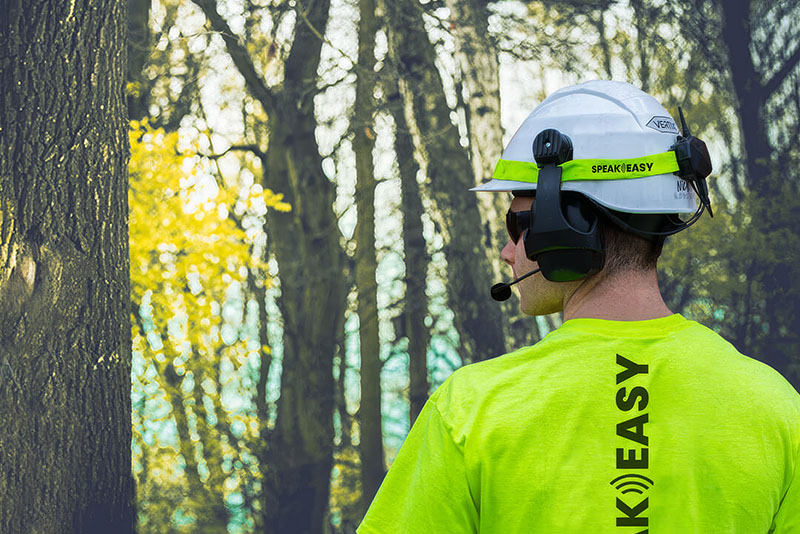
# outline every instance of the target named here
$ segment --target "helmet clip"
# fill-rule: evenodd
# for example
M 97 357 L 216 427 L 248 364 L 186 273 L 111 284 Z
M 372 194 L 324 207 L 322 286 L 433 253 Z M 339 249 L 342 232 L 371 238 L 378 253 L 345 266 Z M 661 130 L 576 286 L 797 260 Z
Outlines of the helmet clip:
M 702 204 L 709 210 L 709 214 L 713 217 L 706 179 L 712 170 L 711 159 L 705 142 L 691 135 L 682 110 L 679 106 L 679 113 L 681 121 L 682 135 L 678 135 L 676 142 L 671 148 L 675 153 L 679 169 L 676 174 L 681 178 L 694 185 Z
M 538 133 L 533 141 L 532 147 L 534 158 L 540 167 L 534 201 L 531 207 L 528 230 L 524 232 L 523 242 L 527 258 L 538 262 L 543 276 L 550 281 L 561 282 L 579 280 L 600 271 L 604 265 L 605 253 L 596 215 L 582 196 L 568 192 L 563 195 L 561 191 L 562 163 L 571 159 L 573 154 L 572 141 L 568 136 L 554 129 L 545 129 Z
M 573 158 L 573 146 L 570 138 L 555 129 L 545 129 L 536 136 L 533 142 L 532 150 L 535 161 L 541 166 L 550 163 L 559 165 Z

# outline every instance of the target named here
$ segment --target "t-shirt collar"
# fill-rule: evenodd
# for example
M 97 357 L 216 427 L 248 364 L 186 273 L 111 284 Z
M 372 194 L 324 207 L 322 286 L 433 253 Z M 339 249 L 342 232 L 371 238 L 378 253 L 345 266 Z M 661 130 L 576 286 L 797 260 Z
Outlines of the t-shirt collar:
M 690 322 L 680 314 L 676 313 L 668 316 L 654 319 L 634 321 L 622 321 L 592 318 L 577 318 L 566 321 L 554 332 L 566 333 L 573 331 L 589 332 L 612 337 L 644 337 L 663 336 L 689 326 Z

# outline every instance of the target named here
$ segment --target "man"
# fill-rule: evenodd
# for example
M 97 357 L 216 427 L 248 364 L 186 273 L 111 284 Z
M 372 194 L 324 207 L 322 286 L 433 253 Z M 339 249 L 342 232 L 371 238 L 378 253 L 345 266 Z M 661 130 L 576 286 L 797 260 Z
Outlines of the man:
M 521 310 L 531 316 L 563 311 L 564 323 L 534 346 L 457 370 L 427 401 L 359 528 L 358 534 L 557 533 L 685 533 L 800 534 L 800 396 L 774 369 L 741 354 L 716 333 L 667 309 L 657 286 L 656 263 L 664 238 L 685 228 L 711 207 L 704 181 L 711 169 L 705 145 L 684 128 L 681 133 L 667 111 L 652 97 L 627 84 L 596 81 L 562 89 L 549 97 L 529 116 L 511 140 L 491 180 L 475 190 L 514 192 L 507 219 L 509 240 L 501 253 L 518 283 Z M 499 284 L 491 291 L 496 299 L 506 298 L 511 284 Z M 686 223 L 675 214 L 695 212 Z

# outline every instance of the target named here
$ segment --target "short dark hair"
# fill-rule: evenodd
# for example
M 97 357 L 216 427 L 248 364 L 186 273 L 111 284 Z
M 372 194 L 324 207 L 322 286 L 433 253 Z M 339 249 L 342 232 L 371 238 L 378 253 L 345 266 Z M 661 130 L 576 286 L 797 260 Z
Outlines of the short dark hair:
M 599 224 L 604 240 L 606 252 L 605 264 L 602 272 L 607 275 L 617 273 L 626 270 L 642 271 L 655 269 L 663 248 L 664 238 L 648 238 L 637 235 L 619 226 L 603 213 L 599 213 Z

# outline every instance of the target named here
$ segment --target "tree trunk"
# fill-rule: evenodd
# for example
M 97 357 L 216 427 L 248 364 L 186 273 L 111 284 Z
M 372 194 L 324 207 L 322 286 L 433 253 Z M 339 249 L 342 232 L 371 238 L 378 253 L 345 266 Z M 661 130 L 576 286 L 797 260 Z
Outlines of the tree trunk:
M 426 249 L 426 241 L 423 234 L 422 217 L 424 213 L 417 176 L 419 168 L 415 161 L 413 143 L 403 112 L 402 100 L 395 70 L 393 67 L 391 79 L 387 81 L 388 105 L 395 123 L 395 149 L 401 182 L 401 204 L 403 208 L 403 241 L 405 265 L 405 294 L 403 316 L 403 327 L 408 340 L 409 370 L 409 427 L 413 425 L 428 398 L 429 389 L 427 356 L 430 333 L 425 323 L 425 319 L 428 314 L 428 299 L 425 291 L 427 283 L 427 270 L 430 259 Z
M 756 70 L 751 53 L 751 1 L 741 2 L 718 2 L 723 15 L 722 38 L 728 50 L 728 59 L 740 125 L 740 131 L 746 158 L 748 187 L 765 199 L 775 192 L 768 166 L 772 153 L 768 140 L 764 115 L 767 96 L 762 85 L 762 79 Z
M 648 45 L 648 39 L 646 33 L 651 26 L 648 8 L 645 4 L 644 0 L 630 0 L 630 4 L 633 10 L 636 33 L 636 41 L 639 58 L 639 71 L 640 87 L 643 92 L 650 93 L 650 69 Z
M 752 221 L 758 221 L 759 229 L 765 239 L 772 239 L 786 228 L 797 224 L 791 212 L 796 211 L 797 202 L 787 204 L 786 199 L 797 199 L 796 183 L 785 179 L 793 173 L 791 169 L 779 168 L 779 158 L 772 158 L 775 152 L 768 137 L 767 102 L 800 63 L 800 45 L 795 45 L 795 49 L 768 78 L 758 72 L 751 53 L 752 37 L 758 29 L 754 16 L 752 2 L 720 2 L 716 3 L 721 11 L 723 20 L 721 35 L 728 52 L 728 61 L 746 162 L 747 176 L 745 189 L 749 189 L 760 201 L 753 203 Z M 800 387 L 800 376 L 795 369 L 797 305 L 796 299 L 786 299 L 785 295 L 792 295 L 792 285 L 796 280 L 783 265 L 771 258 L 757 255 L 755 267 L 748 275 L 748 296 L 753 282 L 759 282 L 766 297 L 761 315 L 768 314 L 769 332 L 753 332 L 752 317 L 747 318 L 746 345 L 736 347 L 744 352 L 758 358 L 782 373 L 796 388 Z M 750 314 L 758 314 L 755 305 L 746 311 Z M 794 264 L 789 255 L 787 264 Z
M 323 533 L 332 465 L 334 429 L 332 417 L 334 405 L 333 358 L 342 328 L 347 289 L 344 275 L 346 257 L 339 243 L 340 233 L 333 208 L 335 185 L 324 175 L 315 137 L 316 122 L 313 102 L 322 42 L 315 32 L 325 33 L 330 0 L 307 0 L 296 5 L 297 19 L 293 43 L 284 67 L 284 78 L 281 91 L 269 89 L 257 72 L 249 55 L 225 21 L 216 11 L 214 0 L 194 0 L 203 10 L 215 31 L 220 32 L 233 62 L 243 77 L 248 91 L 261 103 L 269 118 L 270 136 L 267 154 L 259 153 L 263 167 L 263 186 L 281 193 L 293 209 L 287 213 L 268 211 L 265 228 L 280 269 L 281 291 L 280 307 L 284 321 L 281 391 L 276 420 L 264 457 L 259 458 L 264 474 L 262 504 L 263 522 L 269 532 Z
M 356 202 L 358 218 L 354 236 L 357 246 L 355 257 L 355 270 L 358 306 L 361 363 L 360 370 L 361 397 L 359 415 L 362 494 L 361 501 L 364 512 L 372 501 L 385 475 L 385 469 L 382 438 L 381 383 L 381 368 L 377 297 L 374 203 L 375 180 L 372 155 L 375 136 L 373 128 L 374 96 L 375 35 L 377 27 L 375 15 L 375 0 L 359 0 L 360 21 L 358 28 L 358 61 L 355 108 L 351 126 L 354 136 L 353 143 L 356 165 Z
M 271 132 L 262 185 L 283 193 L 293 209 L 288 213 L 272 211 L 267 214 L 267 228 L 277 229 L 269 234 L 280 270 L 281 286 L 281 306 L 284 320 L 282 381 L 276 423 L 268 449 L 267 475 L 264 481 L 264 502 L 265 524 L 271 532 L 322 533 L 328 504 L 334 433 L 332 418 L 334 388 L 332 359 L 343 322 L 346 292 L 343 276 L 345 258 L 339 243 L 340 234 L 333 208 L 336 188 L 323 173 L 315 136 L 316 123 L 313 106 L 321 42 L 302 22 L 298 21 L 294 43 L 285 68 L 284 89 L 280 95 L 281 104 L 270 116 Z M 329 0 L 303 2 L 313 26 L 324 31 L 329 5 Z
M 449 305 L 455 312 L 455 322 L 460 337 L 462 358 L 473 361 L 495 357 L 505 352 L 502 317 L 499 309 L 489 297 L 493 271 L 488 257 L 484 239 L 476 238 L 490 232 L 482 222 L 475 194 L 467 190 L 474 185 L 473 170 L 466 151 L 461 147 L 458 129 L 450 122 L 450 110 L 446 102 L 441 79 L 434 63 L 435 51 L 424 28 L 421 9 L 412 2 L 383 2 L 388 19 L 389 54 L 399 71 L 399 81 L 404 103 L 405 118 L 413 135 L 421 166 L 427 176 L 427 188 L 435 207 L 433 215 L 443 232 L 449 277 L 447 282 Z M 488 250 L 489 254 L 500 254 L 495 250 Z
M 497 51 L 489 35 L 487 3 L 479 0 L 445 0 L 450 12 L 451 26 L 455 44 L 455 55 L 468 95 L 466 103 L 470 154 L 475 184 L 480 184 L 490 179 L 503 150 L 503 131 L 501 123 L 501 105 L 499 85 L 499 65 Z M 493 272 L 492 281 L 508 279 L 511 271 L 499 256 L 508 238 L 504 222 L 508 200 L 506 195 L 490 193 L 476 193 L 476 197 L 484 224 L 483 245 L 489 253 L 489 261 Z M 516 347 L 526 344 L 530 334 L 521 328 L 505 328 L 512 321 L 502 321 L 506 339 Z M 502 317 L 511 318 L 519 315 L 517 299 L 512 299 L 502 303 L 488 303 L 500 309 Z M 529 322 L 535 329 L 535 322 L 530 318 Z
M 455 43 L 455 56 L 468 94 L 467 101 L 470 157 L 476 186 L 490 179 L 503 150 L 503 133 L 501 122 L 499 79 L 499 64 L 496 50 L 488 35 L 488 9 L 486 3 L 478 0 L 445 0 L 450 12 L 451 27 Z M 491 259 L 497 278 L 508 272 L 498 254 L 505 243 L 506 234 L 502 215 L 506 208 L 503 204 L 505 196 L 485 193 L 476 195 L 488 230 L 484 234 L 484 246 L 496 252 Z
M 128 86 L 126 91 L 128 115 L 130 120 L 140 120 L 150 114 L 148 109 L 151 84 L 145 77 L 144 69 L 151 51 L 151 37 L 149 25 L 149 19 L 150 7 L 152 0 L 127 0 L 128 10 L 128 28 L 127 49 L 128 55 L 126 80 Z
M 0 422 L 0 533 L 134 533 L 134 484 L 131 472 L 131 362 L 127 180 L 128 147 L 124 87 L 126 63 L 124 41 L 125 3 L 99 0 L 90 6 L 85 2 L 3 0 L 0 4 L 0 84 L 5 92 L 0 107 Z
M 613 79 L 613 75 L 611 61 L 611 56 L 609 44 L 609 40 L 606 36 L 605 16 L 608 6 L 600 5 L 596 11 L 596 19 L 595 16 L 594 11 L 588 15 L 590 19 L 595 26 L 598 32 L 600 50 L 601 48 L 603 68 L 606 79 L 611 80 Z

